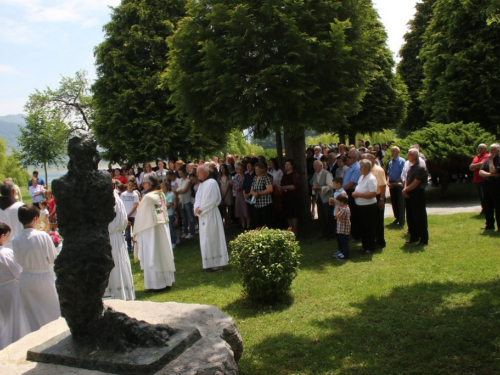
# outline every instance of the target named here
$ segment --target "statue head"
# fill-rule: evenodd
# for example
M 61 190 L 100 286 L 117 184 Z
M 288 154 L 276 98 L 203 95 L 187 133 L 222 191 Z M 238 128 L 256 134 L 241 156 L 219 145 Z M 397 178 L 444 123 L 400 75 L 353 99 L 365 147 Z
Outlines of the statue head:
M 99 152 L 97 150 L 97 143 L 91 131 L 87 131 L 82 129 L 76 129 L 71 134 L 68 143 L 68 155 L 70 159 L 68 166 L 69 172 L 75 172 L 96 171 L 100 160 Z

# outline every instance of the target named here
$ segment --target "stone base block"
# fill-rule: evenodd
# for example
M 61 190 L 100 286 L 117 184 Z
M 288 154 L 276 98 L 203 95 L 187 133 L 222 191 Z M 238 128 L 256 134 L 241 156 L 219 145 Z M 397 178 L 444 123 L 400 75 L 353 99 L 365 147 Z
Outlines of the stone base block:
M 234 375 L 238 373 L 237 362 L 241 356 L 243 349 L 241 337 L 232 319 L 217 308 L 213 306 L 193 304 L 181 304 L 173 302 L 161 303 L 147 302 L 110 300 L 105 303 L 118 311 L 140 320 L 153 324 L 167 324 L 174 328 L 183 327 L 191 327 L 192 331 L 196 328 L 201 335 L 200 339 L 165 366 L 157 371 L 156 375 L 170 374 L 174 375 L 187 374 L 220 375 L 225 374 Z M 53 364 L 32 362 L 26 359 L 28 351 L 38 346 L 43 345 L 46 351 L 50 340 L 60 342 L 67 334 L 68 328 L 64 319 L 60 318 L 25 337 L 0 351 L 0 374 L 19 375 L 23 374 L 36 375 L 56 375 L 69 374 L 73 375 L 108 374 L 117 372 L 105 372 Z M 139 373 L 147 373 L 142 371 L 133 371 L 121 370 L 122 374 Z M 114 355 L 109 361 L 116 362 L 120 355 Z M 129 353 L 128 360 L 134 361 Z M 190 337 L 187 331 L 185 336 Z

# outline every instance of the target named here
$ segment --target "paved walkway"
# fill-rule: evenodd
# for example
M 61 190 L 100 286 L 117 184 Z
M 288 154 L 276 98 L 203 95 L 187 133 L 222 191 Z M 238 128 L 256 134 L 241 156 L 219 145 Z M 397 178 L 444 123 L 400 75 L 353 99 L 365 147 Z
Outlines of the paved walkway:
M 475 202 L 433 202 L 431 203 L 427 203 L 427 211 L 428 215 L 442 215 L 460 213 L 475 213 L 479 214 L 481 210 L 480 205 Z M 391 204 L 387 202 L 385 209 L 385 218 L 391 217 L 390 218 L 394 217 Z

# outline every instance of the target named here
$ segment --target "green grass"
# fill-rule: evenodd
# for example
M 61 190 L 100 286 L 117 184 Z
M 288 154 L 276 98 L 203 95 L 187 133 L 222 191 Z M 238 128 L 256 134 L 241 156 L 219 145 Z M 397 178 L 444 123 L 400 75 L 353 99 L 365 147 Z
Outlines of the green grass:
M 226 267 L 223 273 L 203 274 L 197 240 L 186 241 L 175 250 L 176 282 L 170 291 L 153 294 L 145 293 L 139 264 L 133 264 L 137 300 L 170 301 L 215 305 L 234 318 L 243 337 L 245 349 L 239 365 L 242 374 L 500 374 L 500 281 L 499 272 L 500 236 L 496 232 L 484 234 L 479 228 L 485 220 L 473 214 L 429 216 L 430 245 L 422 249 L 404 243 L 405 236 L 401 229 L 386 229 L 387 248 L 372 255 L 360 254 L 356 243 L 351 245 L 351 261 L 337 262 L 332 255 L 337 246 L 332 242 L 314 240 L 313 232 L 301 239 L 301 269 L 292 286 L 291 303 L 270 307 L 252 308 L 243 297 L 239 278 L 234 268 Z M 228 241 L 236 234 L 229 232 Z

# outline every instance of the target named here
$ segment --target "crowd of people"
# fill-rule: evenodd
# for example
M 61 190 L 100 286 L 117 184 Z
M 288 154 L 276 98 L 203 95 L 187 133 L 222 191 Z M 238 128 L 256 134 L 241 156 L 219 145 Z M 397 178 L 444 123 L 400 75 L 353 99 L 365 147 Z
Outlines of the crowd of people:
M 115 267 L 111 273 L 105 297 L 134 300 L 135 294 L 130 262 L 130 254 L 137 258 L 144 273 L 145 290 L 154 292 L 170 288 L 175 281 L 174 249 L 183 241 L 199 238 L 203 268 L 206 273 L 220 272 L 229 260 L 224 230 L 232 225 L 242 231 L 263 227 L 289 228 L 297 235 L 301 189 L 308 189 L 312 216 L 318 220 L 319 237 L 329 241 L 337 240 L 338 246 L 332 246 L 333 255 L 340 260 L 348 260 L 350 243 L 360 242 L 363 253 L 371 253 L 386 246 L 384 219 L 386 192 L 390 194 L 394 220 L 390 225 L 408 226 L 408 243 L 426 246 L 429 241 L 425 195 L 429 177 L 424 156 L 417 145 L 410 146 L 405 161 L 398 146 L 374 144 L 372 148 L 359 139 L 358 146 L 308 147 L 306 158 L 308 186 L 303 187 L 293 159 L 287 159 L 282 169 L 277 158 L 267 159 L 262 155 L 249 155 L 238 160 L 238 155 L 225 154 L 224 158 L 214 157 L 208 161 L 200 160 L 186 163 L 182 160 L 156 161 L 155 166 L 147 162 L 140 168 L 124 165 L 120 168 L 109 167 L 110 180 L 114 187 L 116 216 L 109 229 Z M 34 230 L 40 213 L 57 227 L 57 205 L 51 192 L 36 171 L 28 183 L 33 205 L 23 205 L 18 187 L 9 178 L 0 186 L 0 311 L 4 319 L 0 335 L 1 348 L 60 316 L 52 266 L 58 252 L 47 233 Z M 500 228 L 500 200 L 498 187 L 500 183 L 500 145 L 492 144 L 488 153 L 486 144 L 481 144 L 470 166 L 486 220 L 485 230 Z M 390 161 L 384 166 L 384 153 L 391 152 Z

